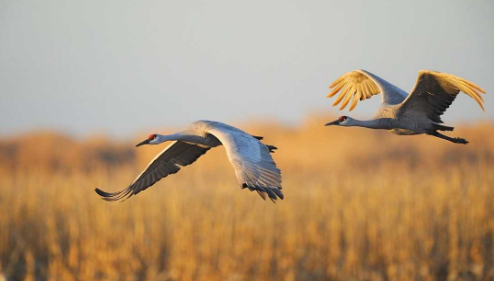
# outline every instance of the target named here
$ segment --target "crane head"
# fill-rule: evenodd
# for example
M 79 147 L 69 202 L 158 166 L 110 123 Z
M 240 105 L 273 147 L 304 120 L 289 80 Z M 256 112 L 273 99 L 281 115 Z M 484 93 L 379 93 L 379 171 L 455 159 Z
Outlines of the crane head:
M 345 125 L 347 120 L 350 118 L 347 116 L 340 116 L 338 119 L 332 122 L 330 122 L 326 124 L 325 125 L 325 126 L 336 125 Z
M 136 147 L 138 147 L 142 145 L 149 144 L 153 144 L 153 140 L 154 142 L 157 138 L 157 134 L 152 134 L 148 136 L 148 138 L 141 142 L 136 145 Z

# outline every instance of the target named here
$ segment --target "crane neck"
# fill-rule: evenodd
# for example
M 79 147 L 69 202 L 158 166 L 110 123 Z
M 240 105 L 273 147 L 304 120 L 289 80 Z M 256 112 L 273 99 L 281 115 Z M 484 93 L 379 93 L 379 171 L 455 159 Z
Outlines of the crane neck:
M 379 119 L 363 120 L 359 120 L 353 119 L 351 123 L 348 124 L 348 126 L 355 126 L 368 128 L 373 129 L 392 129 L 393 127 L 391 123 L 386 121 L 389 121 L 389 119 Z
M 205 138 L 186 131 L 182 131 L 184 132 L 179 132 L 174 134 L 164 135 L 157 135 L 158 141 L 155 143 L 162 143 L 168 141 L 179 141 L 196 144 L 208 144 L 208 142 Z
M 187 136 L 180 132 L 178 133 L 166 135 L 157 134 L 157 139 L 159 140 L 155 143 L 162 143 L 168 141 L 185 141 Z

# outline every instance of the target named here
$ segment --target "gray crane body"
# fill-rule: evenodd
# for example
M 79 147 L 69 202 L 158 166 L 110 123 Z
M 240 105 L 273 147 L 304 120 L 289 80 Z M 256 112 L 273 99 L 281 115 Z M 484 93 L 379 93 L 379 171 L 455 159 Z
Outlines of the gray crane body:
M 161 179 L 177 172 L 182 168 L 193 163 L 210 149 L 219 146 L 224 146 L 229 160 L 235 171 L 236 176 L 242 189 L 247 188 L 251 191 L 256 191 L 264 200 L 268 197 L 274 202 L 279 198 L 284 199 L 281 184 L 281 171 L 277 167 L 271 155 L 277 148 L 271 145 L 266 145 L 261 142 L 262 137 L 253 136 L 235 127 L 219 122 L 201 120 L 192 123 L 180 132 L 167 135 L 153 134 L 135 146 L 160 144 L 164 142 L 172 141 L 173 142 L 154 158 L 143 172 L 125 189 L 115 192 L 106 192 L 96 188 L 96 192 L 104 199 L 108 201 L 115 201 L 133 196 L 153 185 Z
M 437 131 L 453 131 L 454 127 L 444 126 L 440 117 L 456 98 L 460 91 L 475 99 L 482 109 L 484 100 L 480 94 L 485 94 L 485 90 L 468 81 L 453 75 L 432 71 L 423 70 L 419 72 L 419 76 L 415 87 L 410 94 L 374 74 L 364 70 L 357 70 L 348 73 L 337 79 L 330 87 L 335 89 L 327 96 L 331 97 L 340 91 L 340 94 L 332 105 L 337 105 L 342 102 L 340 110 L 344 109 L 353 97 L 350 108 L 350 112 L 356 106 L 358 101 L 367 99 L 377 94 L 382 93 L 382 104 L 373 118 L 369 120 L 357 120 L 347 116 L 341 116 L 336 120 L 325 125 L 335 125 L 349 127 L 353 126 L 388 130 L 392 133 L 399 135 L 405 135 L 428 134 L 455 143 L 468 143 L 465 139 L 448 137 Z

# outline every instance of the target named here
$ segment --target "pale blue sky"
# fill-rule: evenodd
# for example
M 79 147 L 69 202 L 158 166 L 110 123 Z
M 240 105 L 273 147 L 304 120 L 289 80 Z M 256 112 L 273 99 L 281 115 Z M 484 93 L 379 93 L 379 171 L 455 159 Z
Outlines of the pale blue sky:
M 341 74 L 359 68 L 367 69 L 407 91 L 413 87 L 419 69 L 431 69 L 458 75 L 476 83 L 488 91 L 485 114 L 471 98 L 460 96 L 442 118 L 450 124 L 465 120 L 494 119 L 494 1 L 286 1 L 213 1 L 75 1 L 49 0 L 43 1 L 1 0 L 0 8 L 0 134 L 10 134 L 40 128 L 51 128 L 79 135 L 97 132 L 127 136 L 152 128 L 182 125 L 200 119 L 234 122 L 270 118 L 290 124 L 296 124 L 314 110 L 340 115 L 345 114 L 361 118 L 371 117 L 380 103 L 380 96 L 361 103 L 351 114 L 338 112 L 325 97 L 328 92 L 328 85 Z

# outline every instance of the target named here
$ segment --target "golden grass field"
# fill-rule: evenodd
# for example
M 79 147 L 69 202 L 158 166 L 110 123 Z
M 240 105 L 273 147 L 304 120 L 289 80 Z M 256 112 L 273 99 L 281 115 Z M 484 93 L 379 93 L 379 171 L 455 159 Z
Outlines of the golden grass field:
M 93 191 L 96 186 L 111 191 L 125 188 L 163 146 L 134 149 L 134 145 L 152 131 L 119 144 L 109 144 L 109 139 L 92 137 L 77 139 L 54 133 L 36 132 L 0 139 L 0 280 L 103 280 L 229 280 L 233 281 L 272 280 L 494 280 L 494 124 L 488 122 L 473 126 L 459 124 L 451 135 L 465 137 L 470 145 L 458 145 L 428 136 L 395 136 L 387 132 L 353 128 L 330 128 L 322 126 L 333 117 L 316 116 L 308 119 L 300 127 L 289 127 L 278 124 L 235 124 L 250 133 L 265 136 L 264 142 L 279 147 L 274 157 L 282 171 L 285 199 L 275 204 L 263 200 L 255 193 L 240 189 L 222 147 L 213 149 L 191 166 L 161 181 L 151 188 L 123 203 L 111 203 L 101 200 Z M 166 133 L 170 128 L 155 131 Z

